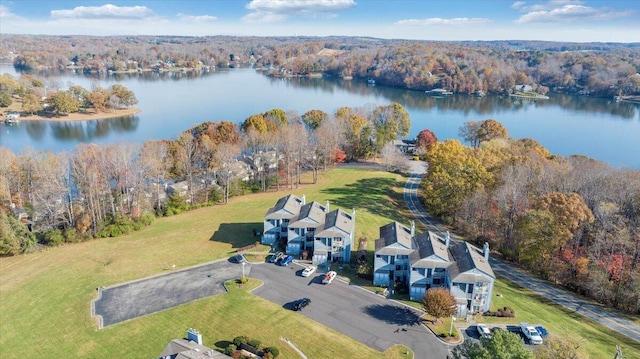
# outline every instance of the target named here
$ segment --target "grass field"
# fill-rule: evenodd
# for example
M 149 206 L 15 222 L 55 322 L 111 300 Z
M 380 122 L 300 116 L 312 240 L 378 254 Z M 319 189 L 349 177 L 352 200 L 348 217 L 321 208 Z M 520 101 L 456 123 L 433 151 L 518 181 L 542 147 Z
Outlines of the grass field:
M 411 358 L 404 348 L 393 347 L 384 354 L 371 349 L 299 314 L 284 310 L 279 306 L 246 292 L 253 283 L 227 294 L 203 299 L 168 310 L 98 330 L 96 319 L 90 317 L 90 303 L 96 296 L 96 288 L 154 275 L 199 264 L 230 256 L 238 248 L 255 242 L 254 229 L 261 229 L 264 212 L 280 197 L 290 193 L 305 194 L 308 201 L 331 202 L 331 208 L 356 209 L 356 238 L 367 235 L 369 250 L 373 249 L 379 227 L 395 219 L 407 224 L 409 216 L 402 202 L 402 189 L 405 179 L 398 175 L 368 170 L 338 169 L 320 175 L 317 185 L 305 185 L 293 191 L 284 190 L 233 198 L 229 205 L 204 208 L 173 217 L 159 219 L 150 227 L 130 235 L 111 239 L 102 239 L 50 249 L 27 255 L 0 259 L 0 357 L 133 358 L 158 356 L 171 339 L 184 337 L 187 328 L 197 328 L 203 335 L 204 345 L 220 348 L 237 335 L 247 335 L 260 340 L 263 344 L 277 346 L 281 352 L 280 358 L 296 358 L 297 354 L 279 338 L 287 337 L 311 358 L 363 357 L 374 358 Z M 621 344 L 626 358 L 640 358 L 640 347 L 581 317 L 573 315 L 545 302 L 523 289 L 499 280 L 494 291 L 504 296 L 493 299 L 496 306 L 509 305 L 516 310 L 517 319 L 546 325 L 551 332 L 581 336 L 586 350 L 592 358 L 611 357 L 611 347 Z

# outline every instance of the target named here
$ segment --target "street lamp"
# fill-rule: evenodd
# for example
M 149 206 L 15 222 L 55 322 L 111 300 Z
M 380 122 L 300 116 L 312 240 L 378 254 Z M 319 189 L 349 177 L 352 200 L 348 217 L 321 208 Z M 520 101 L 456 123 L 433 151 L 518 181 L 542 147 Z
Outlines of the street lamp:
M 245 264 L 246 264 L 243 260 L 242 265 L 242 280 L 244 280 L 245 276 Z
M 453 323 L 455 321 L 455 317 L 453 316 L 451 316 L 450 332 L 449 335 L 450 336 L 452 335 Z

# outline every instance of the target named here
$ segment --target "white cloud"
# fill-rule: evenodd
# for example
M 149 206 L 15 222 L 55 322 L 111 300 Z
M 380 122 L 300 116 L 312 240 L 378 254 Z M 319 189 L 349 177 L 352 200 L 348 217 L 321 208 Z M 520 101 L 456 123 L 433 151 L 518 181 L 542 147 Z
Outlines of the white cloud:
M 201 23 L 212 22 L 217 20 L 217 17 L 209 15 L 189 15 L 181 13 L 178 13 L 177 16 L 180 20 L 187 22 L 192 22 Z
M 258 22 L 262 23 L 273 22 L 281 22 L 293 16 L 308 16 L 330 18 L 334 18 L 338 15 L 335 12 L 350 9 L 356 6 L 355 0 L 253 0 L 244 7 L 249 10 L 254 11 L 241 18 L 246 22 Z
M 455 26 L 459 26 L 479 24 L 483 24 L 491 22 L 491 20 L 486 18 L 453 18 L 449 19 L 439 18 L 428 18 L 424 19 L 413 19 L 401 20 L 395 23 L 396 25 L 405 26 L 417 26 L 434 25 Z
M 99 6 L 79 6 L 72 9 L 54 10 L 51 11 L 51 17 L 55 19 L 68 18 L 101 19 L 105 18 L 120 19 L 138 19 L 147 18 L 155 16 L 154 12 L 145 6 L 140 6 L 122 7 L 110 4 Z
M 7 7 L 2 5 L 1 5 L 0 6 L 0 18 L 6 19 L 11 18 L 20 18 L 15 14 Z
M 584 1 L 574 0 L 553 0 L 542 4 L 527 5 L 521 1 L 512 4 L 511 8 L 525 13 L 516 20 L 517 23 L 538 23 L 561 22 L 594 21 L 603 21 L 632 16 L 635 12 L 630 10 L 621 11 L 605 7 L 596 8 L 584 5 Z

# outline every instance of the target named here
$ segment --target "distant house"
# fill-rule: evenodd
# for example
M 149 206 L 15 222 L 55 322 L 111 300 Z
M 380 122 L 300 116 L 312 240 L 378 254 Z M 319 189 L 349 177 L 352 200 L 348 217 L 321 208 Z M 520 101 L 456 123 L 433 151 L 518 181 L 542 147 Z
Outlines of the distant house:
M 314 236 L 317 228 L 324 224 L 326 213 L 329 209 L 329 202 L 324 206 L 315 201 L 313 201 L 302 206 L 297 217 L 292 219 L 289 224 L 288 229 L 286 253 L 295 256 L 300 256 L 302 251 L 308 248 L 312 250 L 313 246 Z
M 533 87 L 529 85 L 519 84 L 521 85 L 515 85 L 514 88 L 516 91 L 523 92 L 529 92 L 533 91 Z
M 469 313 L 489 311 L 495 276 L 488 261 L 489 255 L 488 243 L 481 250 L 470 244 L 462 241 L 451 240 L 448 234 L 444 239 L 431 231 L 415 236 L 412 230 L 396 222 L 380 227 L 380 239 L 376 240 L 373 284 L 377 286 L 391 286 L 400 282 L 408 288 L 411 301 L 421 301 L 428 288 L 445 287 L 449 289 L 457 302 L 457 316 L 465 316 Z
M 326 214 L 324 223 L 316 229 L 313 246 L 313 256 L 312 263 L 318 265 L 327 265 L 332 262 L 345 263 L 349 263 L 353 244 L 353 239 L 355 228 L 355 209 L 349 214 L 341 209 L 337 209 Z
M 200 334 L 195 331 L 191 330 L 187 333 L 187 338 L 173 339 L 165 348 L 158 358 L 159 359 L 222 359 L 231 358 L 231 357 L 217 351 L 206 346 L 202 345 L 202 338 Z
M 288 226 L 291 219 L 295 218 L 299 215 L 301 208 L 305 203 L 305 197 L 300 198 L 292 194 L 291 194 L 279 199 L 274 206 L 268 210 L 264 218 L 262 243 L 271 245 L 275 244 L 278 239 L 288 237 Z
M 403 139 L 401 140 L 394 140 L 392 141 L 392 145 L 400 151 L 404 153 L 412 153 L 415 149 L 416 145 L 416 141 L 414 140 Z
M 181 182 L 176 182 L 167 186 L 167 192 L 171 195 L 178 193 L 177 194 L 183 197 L 186 197 L 189 189 L 189 182 L 187 181 L 179 181 Z

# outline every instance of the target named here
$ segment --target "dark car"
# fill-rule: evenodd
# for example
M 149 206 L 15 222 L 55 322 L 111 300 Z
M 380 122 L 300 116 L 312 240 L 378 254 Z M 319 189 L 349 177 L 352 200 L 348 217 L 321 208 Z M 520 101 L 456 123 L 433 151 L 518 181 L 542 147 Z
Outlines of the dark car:
M 282 252 L 278 252 L 276 253 L 270 257 L 269 262 L 273 263 L 277 263 L 278 261 L 284 257 L 284 253 Z
M 539 326 L 535 326 L 535 328 L 538 332 L 542 338 L 544 338 L 548 336 L 548 332 L 543 326 L 537 325 Z
M 286 255 L 278 262 L 276 263 L 281 266 L 285 266 L 285 267 L 289 265 L 289 264 L 293 262 L 294 258 L 290 255 Z
M 294 303 L 293 308 L 294 311 L 300 311 L 311 303 L 311 300 L 308 298 L 303 298 L 301 299 L 300 299 Z
M 236 254 L 234 257 L 235 262 L 237 263 L 241 263 L 246 262 L 246 260 L 242 254 Z

